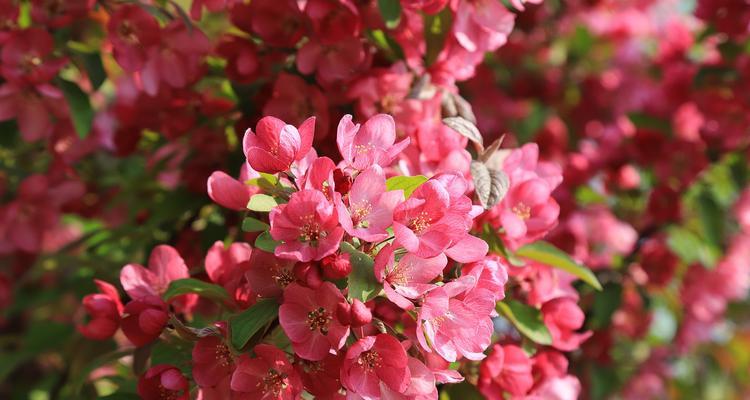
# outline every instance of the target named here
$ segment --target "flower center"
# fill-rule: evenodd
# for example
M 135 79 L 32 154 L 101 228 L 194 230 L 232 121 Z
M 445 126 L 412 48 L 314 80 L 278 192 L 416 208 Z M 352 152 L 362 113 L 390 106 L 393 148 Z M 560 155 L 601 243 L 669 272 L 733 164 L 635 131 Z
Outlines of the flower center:
M 226 345 L 221 344 L 216 347 L 215 352 L 215 357 L 221 366 L 226 367 L 230 366 L 233 362 L 233 358 L 231 353 Z
M 311 331 L 319 330 L 320 334 L 327 335 L 328 331 L 328 325 L 332 319 L 332 315 L 322 307 L 321 307 L 308 313 L 307 322 L 309 327 Z
M 176 391 L 171 390 L 166 388 L 160 384 L 159 387 L 159 399 L 162 400 L 174 400 L 178 399 L 181 395 L 181 393 Z
M 511 208 L 511 211 L 517 215 L 520 219 L 525 220 L 529 219 L 531 216 L 531 208 L 524 203 L 520 202 Z
M 366 219 L 372 211 L 373 208 L 369 201 L 364 200 L 357 204 L 352 207 L 352 222 L 356 227 L 365 228 L 369 228 L 369 223 Z
M 279 287 L 284 288 L 292 282 L 293 282 L 294 278 L 289 270 L 281 268 L 277 268 L 273 273 L 272 277 L 276 283 Z
M 377 352 L 373 350 L 368 350 L 370 351 L 363 352 L 359 357 L 357 361 L 359 365 L 363 367 L 367 372 L 371 371 L 376 368 L 381 366 L 382 358 Z
M 119 26 L 118 33 L 121 39 L 127 43 L 132 45 L 136 45 L 140 43 L 140 40 L 136 33 L 136 31 L 129 21 L 125 21 Z
M 392 270 L 388 274 L 387 279 L 389 283 L 399 285 L 404 285 L 408 282 L 409 276 L 408 272 L 410 265 L 396 264 Z
M 426 212 L 422 211 L 415 217 L 410 220 L 408 225 L 411 230 L 415 232 L 415 234 L 421 234 L 430 227 L 431 223 L 431 219 Z
M 262 390 L 266 393 L 270 393 L 275 396 L 279 396 L 282 390 L 286 389 L 288 385 L 287 382 L 287 375 L 283 373 L 280 373 L 274 369 L 269 369 L 267 374 L 263 377 L 262 382 L 258 382 L 257 386 L 260 387 L 262 386 Z
M 375 146 L 370 143 L 366 143 L 368 144 L 358 144 L 354 146 L 355 150 L 355 152 L 357 155 L 366 153 L 375 150 Z
M 300 241 L 305 242 L 310 242 L 314 244 L 319 240 L 326 237 L 326 232 L 322 231 L 320 226 L 313 215 L 308 215 L 302 218 L 303 224 L 300 230 Z

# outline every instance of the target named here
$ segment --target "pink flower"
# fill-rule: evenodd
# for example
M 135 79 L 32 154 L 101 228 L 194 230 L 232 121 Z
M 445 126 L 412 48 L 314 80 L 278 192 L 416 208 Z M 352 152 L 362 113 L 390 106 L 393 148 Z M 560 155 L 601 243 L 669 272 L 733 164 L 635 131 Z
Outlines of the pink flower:
M 110 284 L 95 278 L 95 283 L 101 293 L 87 295 L 83 298 L 82 305 L 89 317 L 88 323 L 78 326 L 78 331 L 87 338 L 95 340 L 104 340 L 113 336 L 119 327 L 123 306 L 116 288 Z
M 255 295 L 251 289 L 250 284 L 246 276 L 246 272 L 250 269 L 251 263 L 251 256 L 253 251 L 249 244 L 239 242 L 233 243 L 226 249 L 221 241 L 217 241 L 207 252 L 204 264 L 206 272 L 211 281 L 225 288 L 229 294 L 240 307 L 245 307 L 251 304 L 254 300 Z
M 302 390 L 302 383 L 297 373 L 287 358 L 285 353 L 273 346 L 265 344 L 259 344 L 252 349 L 256 356 L 252 358 L 246 354 L 241 355 L 238 361 L 236 369 L 232 376 L 230 389 L 241 394 L 240 398 L 264 400 L 279 399 L 287 400 L 298 399 Z
M 344 231 L 339 225 L 336 210 L 332 203 L 327 200 L 322 192 L 309 189 L 296 192 L 290 197 L 289 203 L 280 205 L 272 210 L 269 215 L 271 227 L 270 233 L 274 240 L 283 242 L 275 248 L 275 256 L 304 262 L 321 259 L 335 252 L 338 248 L 343 235 Z
M 315 37 L 325 44 L 331 44 L 346 38 L 355 38 L 359 36 L 362 23 L 360 19 L 359 12 L 355 4 L 349 0 L 311 0 L 306 2 L 304 10 L 306 15 L 310 20 L 315 33 Z
M 426 351 L 434 351 L 446 360 L 452 362 L 463 356 L 471 360 L 482 360 L 485 356 L 482 352 L 490 345 L 493 326 L 489 315 L 494 312 L 495 303 L 493 294 L 487 290 L 479 288 L 475 288 L 476 282 L 472 276 L 466 276 L 446 284 L 428 292 L 418 313 L 418 320 L 416 332 L 417 338 L 422 348 Z
M 384 387 L 397 393 L 404 393 L 410 385 L 411 376 L 406 352 L 397 339 L 387 334 L 380 334 L 376 336 L 368 336 L 359 340 L 348 349 L 341 370 L 341 382 L 345 388 L 364 399 L 371 400 L 383 398 L 382 391 Z
M 175 280 L 189 278 L 189 273 L 184 261 L 175 248 L 167 245 L 159 245 L 153 249 L 149 258 L 148 269 L 138 264 L 128 264 L 123 267 L 120 273 L 120 283 L 131 298 L 136 299 L 147 296 L 161 296 L 167 289 L 170 283 Z M 197 303 L 197 295 L 191 294 L 179 297 L 174 304 L 184 312 L 188 312 Z
M 54 44 L 52 36 L 43 29 L 33 28 L 32 29 L 20 30 L 14 32 L 3 45 L 0 55 L 0 72 L 5 79 L 11 82 L 34 85 L 49 82 L 66 63 L 66 59 L 58 59 L 53 57 Z
M 316 73 L 316 79 L 323 87 L 349 80 L 366 67 L 367 55 L 364 45 L 358 37 L 346 36 L 331 44 L 322 43 L 317 38 L 313 38 L 300 48 L 296 60 L 297 68 L 304 74 Z
M 243 141 L 244 152 L 250 166 L 256 171 L 268 173 L 274 173 L 286 171 L 294 161 L 300 160 L 310 151 L 314 134 L 315 117 L 308 118 L 298 129 L 274 117 L 264 117 L 257 123 L 255 134 L 250 128 L 246 131 Z
M 416 299 L 435 287 L 431 282 L 440 275 L 447 264 L 447 258 L 443 254 L 427 259 L 420 258 L 412 254 L 406 254 L 396 263 L 394 255 L 397 245 L 389 244 L 380 250 L 375 259 L 374 270 L 376 278 L 383 283 L 383 288 L 388 299 L 403 309 L 408 310 L 413 309 L 414 305 L 410 299 Z
M 301 359 L 296 360 L 295 364 L 295 368 L 299 374 L 304 385 L 305 390 L 318 398 L 327 399 L 344 399 L 338 393 L 342 387 L 340 381 L 340 372 L 343 359 L 343 353 L 335 355 L 328 354 L 322 361 L 312 361 Z
M 217 45 L 216 52 L 227 61 L 225 68 L 225 72 L 228 78 L 239 83 L 251 83 L 260 76 L 261 60 L 257 53 L 257 48 L 253 41 L 236 35 L 227 34 L 223 36 L 221 42 Z
M 471 220 L 450 212 L 451 200 L 450 194 L 443 183 L 432 178 L 417 188 L 409 199 L 397 206 L 394 211 L 394 218 L 393 229 L 397 241 L 410 252 L 420 257 L 426 258 L 436 256 L 450 246 L 454 240 L 463 239 L 471 225 Z
M 556 225 L 560 210 L 556 201 L 552 198 L 549 185 L 543 180 L 538 178 L 524 181 L 517 185 L 512 185 L 508 193 L 501 203 L 500 220 L 507 237 L 511 242 L 513 247 L 533 241 L 543 236 Z
M 473 1 L 461 0 L 457 3 L 455 21 L 453 27 L 453 34 L 460 45 L 468 51 L 482 53 L 495 50 L 506 43 L 508 36 L 513 28 L 516 16 L 502 4 L 491 0 L 479 0 Z
M 311 115 L 316 115 L 316 123 L 317 139 L 327 137 L 329 128 L 329 108 L 328 99 L 316 85 L 307 84 L 300 76 L 287 73 L 280 73 L 273 86 L 271 97 L 262 108 L 263 114 L 276 117 L 294 124 L 301 124 Z
M 351 115 L 346 115 L 341 119 L 337 129 L 337 136 L 336 143 L 346 165 L 358 170 L 363 170 L 375 164 L 385 168 L 389 166 L 400 152 L 404 150 L 409 143 L 409 137 L 394 145 L 396 138 L 395 123 L 391 116 L 384 114 L 378 114 L 368 119 L 362 126 L 353 124 Z
M 62 91 L 48 83 L 40 84 L 33 87 L 11 82 L 0 85 L 0 121 L 15 118 L 23 139 L 28 142 L 49 138 L 53 132 L 53 117 L 65 118 L 66 108 Z
M 340 349 L 349 335 L 349 328 L 341 324 L 335 316 L 338 303 L 345 300 L 340 290 L 330 282 L 323 282 L 321 286 L 314 290 L 295 283 L 289 285 L 284 292 L 284 300 L 279 310 L 279 322 L 292 343 L 292 347 L 298 356 L 307 360 L 318 361 L 324 359 L 326 355 Z
M 167 311 L 167 305 L 159 298 L 155 296 L 147 295 L 142 297 L 135 299 L 126 304 L 124 308 L 122 322 L 122 331 L 131 343 L 138 347 L 143 346 L 152 342 L 158 338 L 165 327 L 169 318 Z
M 581 384 L 577 377 L 570 375 L 546 379 L 539 383 L 528 395 L 525 399 L 532 400 L 574 400 L 578 399 L 581 391 Z M 649 398 L 648 397 L 636 397 L 640 399 Z
M 476 280 L 478 288 L 485 289 L 492 293 L 496 302 L 505 298 L 505 293 L 504 289 L 508 279 L 507 267 L 502 262 L 500 258 L 496 256 L 488 256 L 482 260 L 472 263 L 463 265 L 461 269 L 462 276 L 473 276 Z
M 435 375 L 423 362 L 413 357 L 408 357 L 408 365 L 410 377 L 409 385 L 403 393 L 399 393 L 389 388 L 389 385 L 381 385 L 381 392 L 382 398 L 397 400 L 434 400 L 438 399 L 438 394 Z
M 210 198 L 216 203 L 227 208 L 240 211 L 246 210 L 250 197 L 260 191 L 258 187 L 245 184 L 245 181 L 260 176 L 257 172 L 251 169 L 247 164 L 243 164 L 239 180 L 233 178 L 224 172 L 220 171 L 216 171 L 212 173 L 207 182 L 207 192 Z
M 160 29 L 158 21 L 150 14 L 138 5 L 123 5 L 116 9 L 107 25 L 109 39 L 112 43 L 114 56 L 118 63 L 128 72 L 134 72 L 142 69 L 147 59 L 147 51 L 152 47 L 158 45 L 160 38 Z
M 583 325 L 585 318 L 583 311 L 579 308 L 574 299 L 566 297 L 551 300 L 543 304 L 541 309 L 543 316 L 544 322 L 550 332 L 553 341 L 552 346 L 563 351 L 572 351 L 579 348 L 582 343 L 591 336 L 592 332 L 576 333 Z
M 166 398 L 177 400 L 187 400 L 190 398 L 189 389 L 189 384 L 187 380 L 177 367 L 166 364 L 160 364 L 151 367 L 144 375 L 140 377 L 137 388 L 138 394 L 145 400 L 161 400 Z
M 481 365 L 478 386 L 481 393 L 489 400 L 504 400 L 504 391 L 514 396 L 523 396 L 532 388 L 534 381 L 532 374 L 532 360 L 529 359 L 521 348 L 515 345 L 505 345 L 495 344 L 491 352 Z
M 342 200 L 337 201 L 337 211 L 341 225 L 348 234 L 368 242 L 375 242 L 386 239 L 388 235 L 386 229 L 392 225 L 393 219 L 393 210 L 403 199 L 403 190 L 386 191 L 386 180 L 382 169 L 377 165 L 373 165 L 359 174 L 355 179 L 349 192 L 348 200 L 349 206 L 345 206 Z
M 232 375 L 235 369 L 235 359 L 222 337 L 216 336 L 208 336 L 200 339 L 196 342 L 192 352 L 192 359 L 193 363 L 192 374 L 195 381 L 200 387 L 212 387 L 217 385 Z
M 253 249 L 249 268 L 245 274 L 247 280 L 252 288 L 252 292 L 261 297 L 271 298 L 274 297 L 280 297 L 284 289 L 295 280 L 293 269 L 295 262 L 278 258 L 274 254 L 263 251 L 259 249 Z
M 305 18 L 297 2 L 293 0 L 257 0 L 248 5 L 241 2 L 235 5 L 229 13 L 232 23 L 244 31 L 257 34 L 264 42 L 271 46 L 292 47 L 303 37 Z

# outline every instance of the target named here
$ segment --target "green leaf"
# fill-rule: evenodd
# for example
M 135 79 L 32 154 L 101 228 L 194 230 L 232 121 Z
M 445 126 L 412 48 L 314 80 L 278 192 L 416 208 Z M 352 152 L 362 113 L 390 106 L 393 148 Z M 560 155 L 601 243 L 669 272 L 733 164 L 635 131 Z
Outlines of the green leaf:
M 378 7 L 385 23 L 387 28 L 391 29 L 395 28 L 399 25 L 401 17 L 401 11 L 402 13 L 401 5 L 399 0 L 378 0 Z
M 250 210 L 260 212 L 269 212 L 278 205 L 277 201 L 272 197 L 268 195 L 264 194 L 256 194 L 252 196 L 247 205 L 247 208 Z
M 78 135 L 81 139 L 85 139 L 90 134 L 94 116 L 94 112 L 89 101 L 89 96 L 84 92 L 74 83 L 66 80 L 60 79 L 58 85 L 62 91 L 69 107 L 73 124 Z
M 262 328 L 278 316 L 279 305 L 274 299 L 264 299 L 259 301 L 251 307 L 241 313 L 234 316 L 229 319 L 229 324 L 231 335 L 231 344 L 238 350 L 244 348 L 250 339 Z
M 404 195 L 406 198 L 410 197 L 413 192 L 422 184 L 428 180 L 426 176 L 420 175 L 415 176 L 397 176 L 387 179 L 386 183 L 386 187 L 388 191 L 399 190 L 399 189 L 404 191 Z
M 242 226 L 242 230 L 246 232 L 253 232 L 264 231 L 268 230 L 270 226 L 266 223 L 257 219 L 250 217 L 246 217 L 243 221 Z
M 478 390 L 476 386 L 464 381 L 456 384 L 445 385 L 445 390 L 440 393 L 440 400 L 482 400 L 485 398 Z
M 496 307 L 497 311 L 512 323 L 516 328 L 521 333 L 529 339 L 541 345 L 550 345 L 552 342 L 552 338 L 548 330 L 543 321 L 541 311 L 535 308 L 514 300 L 507 299 L 504 301 L 498 302 Z
M 704 239 L 716 246 L 721 246 L 724 240 L 724 224 L 725 218 L 723 210 L 712 195 L 708 188 L 703 188 L 697 198 L 697 210 Z
M 202 297 L 222 302 L 229 301 L 229 296 L 223 287 L 196 279 L 192 278 L 188 278 L 184 279 L 179 279 L 171 282 L 167 290 L 163 295 L 164 300 L 168 301 L 177 296 L 194 293 Z
M 614 283 L 609 283 L 604 285 L 603 290 L 594 294 L 594 300 L 592 307 L 591 317 L 587 321 L 592 329 L 599 329 L 610 325 L 613 313 L 619 308 L 622 298 L 622 286 Z
M 426 48 L 425 63 L 428 67 L 433 64 L 444 47 L 448 32 L 450 32 L 452 24 L 452 14 L 450 9 L 447 7 L 439 13 L 432 15 L 428 14 L 424 15 L 424 35 Z
M 267 252 L 272 253 L 276 250 L 274 249 L 282 242 L 275 241 L 267 230 L 259 235 L 256 239 L 255 243 L 255 247 Z
M 352 271 L 348 277 L 349 297 L 358 299 L 364 302 L 368 301 L 377 296 L 380 290 L 380 286 L 375 278 L 374 271 L 374 260 L 366 254 L 356 249 L 350 243 L 342 242 L 341 246 L 341 250 L 350 254 L 350 262 L 352 267 Z
M 573 260 L 565 253 L 549 243 L 542 241 L 538 241 L 524 246 L 516 251 L 516 255 L 522 257 L 537 261 L 552 267 L 558 268 L 574 275 L 598 290 L 602 290 L 601 284 L 591 270 Z
M 93 90 L 98 90 L 107 78 L 106 72 L 103 66 L 100 53 L 95 53 L 82 54 L 82 57 L 87 74 L 92 86 Z

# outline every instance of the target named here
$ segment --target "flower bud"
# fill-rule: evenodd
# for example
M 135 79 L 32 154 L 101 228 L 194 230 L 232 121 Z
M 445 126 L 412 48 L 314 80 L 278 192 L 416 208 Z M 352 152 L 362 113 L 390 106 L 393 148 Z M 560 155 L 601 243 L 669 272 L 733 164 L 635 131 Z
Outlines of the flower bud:
M 350 261 L 350 255 L 347 253 L 341 253 L 328 256 L 322 259 L 321 261 L 323 272 L 326 278 L 334 280 L 345 278 L 350 274 L 352 269 Z
M 347 301 L 342 301 L 338 303 L 336 310 L 336 314 L 337 318 L 342 325 L 350 325 L 351 321 L 351 306 Z
M 354 299 L 350 308 L 350 313 L 351 325 L 354 327 L 359 327 L 368 324 L 372 321 L 372 314 L 369 308 L 363 303 L 359 299 Z

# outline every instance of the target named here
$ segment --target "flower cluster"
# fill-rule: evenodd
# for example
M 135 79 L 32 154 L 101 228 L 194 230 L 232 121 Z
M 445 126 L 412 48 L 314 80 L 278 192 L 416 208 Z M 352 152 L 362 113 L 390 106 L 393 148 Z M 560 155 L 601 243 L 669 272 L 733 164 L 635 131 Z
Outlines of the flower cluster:
M 238 398 L 534 399 L 706 397 L 747 398 L 750 337 L 744 316 L 748 304 L 750 231 L 750 118 L 750 12 L 744 0 L 539 1 L 529 0 L 0 0 L 0 328 L 8 361 L 0 371 L 0 397 L 98 398 L 115 397 L 227 399 Z
M 304 392 L 327 399 L 336 397 L 437 399 L 436 384 L 463 382 L 460 365 L 482 361 L 493 339 L 496 302 L 504 300 L 509 267 L 503 259 L 488 254 L 488 244 L 471 233 L 485 209 L 473 203 L 473 185 L 459 172 L 441 172 L 430 178 L 402 176 L 394 162 L 410 140 L 397 141 L 396 126 L 392 117 L 380 113 L 357 125 L 349 115 L 340 120 L 336 139 L 342 159 L 337 163 L 310 148 L 316 131 L 314 117 L 296 127 L 274 117 L 263 117 L 254 130 L 248 128 L 243 141 L 248 174 L 261 177 L 250 182 L 256 190 L 234 190 L 247 183 L 221 184 L 232 178 L 213 175 L 207 183 L 212 199 L 233 209 L 242 200 L 253 214 L 245 219 L 250 231 L 264 230 L 252 246 L 246 243 L 214 244 L 205 257 L 205 272 L 211 284 L 191 280 L 184 260 L 173 247 L 162 245 L 153 249 L 147 267 L 131 263 L 122 268 L 119 281 L 131 300 L 122 306 L 116 288 L 99 281 L 101 294 L 88 295 L 83 302 L 90 321 L 78 329 L 85 337 L 101 340 L 113 336 L 119 325 L 130 344 L 143 348 L 169 332 L 194 341 L 192 376 L 204 399 L 251 395 L 260 398 L 297 398 Z M 530 146 L 507 153 L 502 172 L 510 177 L 509 195 L 515 200 L 499 202 L 492 211 L 503 215 L 525 205 L 525 186 L 537 182 L 545 188 L 533 195 L 536 202 L 555 205 L 549 192 L 562 179 L 557 169 L 537 165 L 536 147 Z M 503 382 L 503 348 L 497 344 L 490 360 L 481 364 L 480 389 L 491 397 L 502 398 L 502 393 L 525 394 L 533 387 L 543 392 L 548 385 L 564 384 L 569 391 L 580 391 L 578 380 L 566 375 L 567 362 L 562 354 L 548 349 L 543 357 L 560 359 L 548 375 L 532 378 L 530 359 L 516 346 L 530 367 L 522 389 L 493 381 Z M 546 296 L 539 304 L 555 348 L 570 352 L 589 336 L 575 333 L 584 318 L 573 296 Z M 187 380 L 172 378 L 176 366 L 155 365 L 141 379 L 138 392 L 146 399 L 165 391 L 184 397 Z M 227 320 L 215 320 L 210 328 L 190 328 L 180 321 L 202 311 L 201 300 L 218 299 L 220 308 L 241 313 Z M 532 233 L 507 235 L 508 243 L 531 242 L 554 224 L 554 220 Z M 241 315 L 252 316 L 251 323 L 267 325 L 264 330 L 245 333 L 237 319 Z M 263 317 L 257 315 L 271 303 L 272 315 Z M 514 217 L 522 224 L 530 218 L 522 215 Z M 268 331 L 276 318 L 279 327 Z M 527 281 L 540 284 L 533 276 Z

